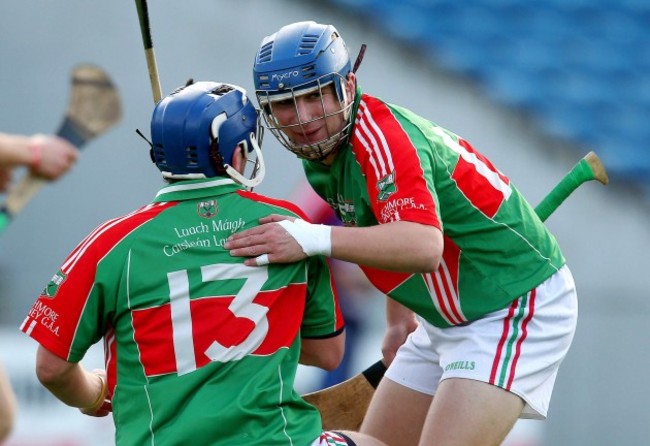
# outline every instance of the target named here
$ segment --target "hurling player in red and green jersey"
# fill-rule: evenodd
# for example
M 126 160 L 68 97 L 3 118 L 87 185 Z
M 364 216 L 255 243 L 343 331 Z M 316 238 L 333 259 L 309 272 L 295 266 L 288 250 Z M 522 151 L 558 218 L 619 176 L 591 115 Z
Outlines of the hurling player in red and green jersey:
M 36 370 L 42 384 L 63 402 L 93 416 L 105 416 L 112 410 L 118 445 L 283 445 L 324 446 L 329 444 L 377 446 L 381 443 L 359 433 L 323 432 L 319 412 L 303 400 L 293 387 L 298 363 L 333 369 L 343 356 L 344 326 L 329 267 L 323 255 L 291 264 L 253 268 L 230 256 L 223 246 L 230 233 L 257 225 L 260 218 L 273 212 L 292 217 L 303 216 L 300 210 L 288 202 L 271 199 L 247 190 L 262 181 L 264 169 L 258 142 L 258 113 L 240 86 L 211 82 L 197 82 L 177 90 L 158 103 L 151 118 L 152 158 L 168 183 L 148 205 L 99 226 L 74 249 L 40 295 L 20 329 L 39 342 Z M 86 371 L 80 363 L 89 348 L 103 338 L 107 370 Z M 243 175 L 249 152 L 255 154 L 256 162 L 251 178 Z
M 232 235 L 226 245 L 233 256 L 247 256 L 246 265 L 272 265 L 322 254 L 361 265 L 372 283 L 389 297 L 383 360 L 390 365 L 374 396 L 361 429 L 390 445 L 500 445 L 518 417 L 545 418 L 558 369 L 572 342 L 577 318 L 577 297 L 574 282 L 556 240 L 510 180 L 465 139 L 409 111 L 362 92 L 358 86 L 345 43 L 334 26 L 308 22 L 293 23 L 264 38 L 257 53 L 253 71 L 257 97 L 267 125 L 280 142 L 303 161 L 305 173 L 314 190 L 329 203 L 345 226 L 331 227 L 275 215 L 261 220 L 264 225 Z

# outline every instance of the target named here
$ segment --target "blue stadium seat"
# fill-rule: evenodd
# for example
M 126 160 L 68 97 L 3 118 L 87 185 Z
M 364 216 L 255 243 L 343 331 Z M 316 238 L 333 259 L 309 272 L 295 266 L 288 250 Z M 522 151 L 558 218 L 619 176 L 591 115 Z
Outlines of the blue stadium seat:
M 650 197 L 650 74 L 650 0 L 465 0 L 461 2 L 453 0 L 331 0 L 336 4 L 363 12 L 364 16 L 410 47 L 420 50 L 433 64 L 465 74 L 482 85 L 487 95 L 496 101 L 526 112 L 538 119 L 542 130 L 552 136 L 571 141 L 582 151 L 586 145 L 599 151 L 613 177 L 645 183 Z

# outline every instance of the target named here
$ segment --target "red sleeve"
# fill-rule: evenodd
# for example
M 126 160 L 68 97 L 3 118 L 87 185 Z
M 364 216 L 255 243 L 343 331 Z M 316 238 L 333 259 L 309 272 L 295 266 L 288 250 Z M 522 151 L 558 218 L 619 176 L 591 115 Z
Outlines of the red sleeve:
M 20 329 L 34 339 L 51 352 L 68 361 L 75 362 L 85 353 L 81 351 L 73 352 L 73 345 L 96 284 L 97 268 L 103 258 L 125 237 L 136 228 L 176 202 L 159 203 L 142 208 L 129 215 L 111 220 L 99 226 L 82 241 L 68 256 L 59 270 L 52 278 L 31 308 Z M 98 317 L 90 317 L 89 321 L 97 322 Z M 86 340 L 89 344 L 92 340 Z
M 360 103 L 352 138 L 353 150 L 365 176 L 370 200 L 376 219 L 380 224 L 395 221 L 411 221 L 441 227 L 433 193 L 426 180 L 422 162 L 411 138 L 388 106 L 376 98 L 364 95 Z

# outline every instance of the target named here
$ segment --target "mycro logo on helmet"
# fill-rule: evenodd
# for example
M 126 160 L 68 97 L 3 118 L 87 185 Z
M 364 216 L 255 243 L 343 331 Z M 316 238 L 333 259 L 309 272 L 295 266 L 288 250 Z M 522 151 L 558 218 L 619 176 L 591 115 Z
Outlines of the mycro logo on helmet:
M 298 77 L 299 75 L 299 70 L 293 70 L 295 71 L 291 71 L 280 74 L 273 74 L 270 78 L 274 81 L 281 81 L 289 79 L 293 77 Z

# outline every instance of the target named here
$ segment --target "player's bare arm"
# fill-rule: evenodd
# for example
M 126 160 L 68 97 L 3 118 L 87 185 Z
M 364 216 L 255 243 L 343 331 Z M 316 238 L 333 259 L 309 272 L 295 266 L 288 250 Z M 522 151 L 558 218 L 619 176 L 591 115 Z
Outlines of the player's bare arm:
M 339 366 L 343 358 L 345 347 L 345 331 L 336 336 L 320 339 L 302 338 L 301 343 L 300 364 L 314 366 L 330 371 Z
M 87 371 L 78 363 L 71 363 L 59 357 L 40 345 L 37 351 L 36 373 L 39 380 L 45 387 L 64 403 L 70 406 L 79 408 L 84 414 L 95 416 L 106 416 L 110 411 L 104 403 L 107 394 L 106 375 L 103 370 Z
M 321 225 L 312 225 L 300 220 L 280 220 L 278 215 L 261 221 L 261 226 L 232 235 L 225 246 L 233 256 L 252 257 L 245 262 L 249 266 L 256 266 L 268 263 L 286 263 L 303 259 L 306 255 L 321 254 L 341 260 L 386 270 L 409 272 L 428 272 L 436 270 L 440 261 L 443 245 L 443 239 L 441 231 L 435 227 L 411 222 L 400 221 L 365 228 L 333 227 Z
M 8 437 L 14 426 L 17 414 L 17 402 L 15 394 L 8 376 L 1 362 L 0 365 L 0 443 Z
M 389 271 L 416 272 L 432 272 L 438 268 L 442 254 L 443 244 L 443 237 L 441 231 L 435 227 L 407 221 L 398 221 L 380 225 L 365 227 L 332 227 L 332 257 L 358 264 Z

